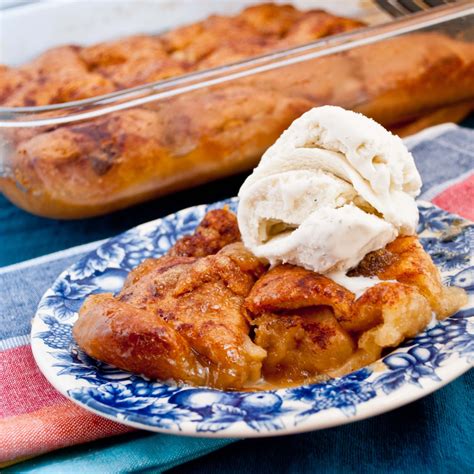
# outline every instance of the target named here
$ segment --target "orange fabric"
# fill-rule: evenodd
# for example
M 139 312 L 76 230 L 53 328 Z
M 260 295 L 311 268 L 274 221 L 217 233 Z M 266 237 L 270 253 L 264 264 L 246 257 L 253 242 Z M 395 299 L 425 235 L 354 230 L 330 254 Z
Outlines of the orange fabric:
M 0 419 L 6 417 L 10 417 L 36 411 L 46 407 L 62 403 L 67 399 L 58 393 L 39 370 L 33 357 L 30 344 L 22 346 L 0 352 Z
M 0 462 L 4 462 L 33 455 L 39 455 L 57 449 L 75 444 L 82 443 L 109 436 L 121 434 L 132 431 L 132 428 L 124 426 L 86 411 L 72 402 L 64 398 L 62 403 L 40 409 L 36 411 L 17 416 L 10 417 L 0 420 Z

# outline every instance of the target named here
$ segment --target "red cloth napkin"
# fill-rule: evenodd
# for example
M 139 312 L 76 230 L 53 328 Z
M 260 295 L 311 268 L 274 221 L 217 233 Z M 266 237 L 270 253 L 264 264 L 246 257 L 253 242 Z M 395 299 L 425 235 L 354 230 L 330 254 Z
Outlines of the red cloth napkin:
M 38 369 L 32 355 L 31 347 L 29 344 L 0 352 L 0 464 L 34 456 L 60 448 L 90 441 L 109 436 L 125 433 L 133 429 L 96 415 L 81 408 L 57 392 Z

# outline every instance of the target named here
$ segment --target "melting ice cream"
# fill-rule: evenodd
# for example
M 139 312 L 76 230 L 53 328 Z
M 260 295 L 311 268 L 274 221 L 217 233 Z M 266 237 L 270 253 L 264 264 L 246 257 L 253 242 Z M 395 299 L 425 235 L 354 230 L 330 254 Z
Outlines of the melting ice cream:
M 393 135 L 376 122 L 360 114 L 332 106 L 325 106 L 310 110 L 295 121 L 265 153 L 257 167 L 241 187 L 238 220 L 244 244 L 257 256 L 267 259 L 271 264 L 290 263 L 324 274 L 342 274 L 359 263 L 367 253 L 381 248 L 401 234 L 415 234 L 418 218 L 418 211 L 414 198 L 420 193 L 421 181 L 412 156 L 399 137 Z

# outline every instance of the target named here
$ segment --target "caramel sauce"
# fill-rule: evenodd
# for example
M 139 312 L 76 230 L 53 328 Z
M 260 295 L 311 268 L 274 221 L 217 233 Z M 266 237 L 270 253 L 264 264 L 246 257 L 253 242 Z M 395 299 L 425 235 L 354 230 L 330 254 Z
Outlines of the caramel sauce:
M 311 376 L 307 376 L 297 380 L 289 378 L 273 376 L 274 377 L 263 377 L 257 381 L 244 386 L 243 388 L 235 391 L 255 392 L 260 391 L 268 391 L 288 388 L 292 388 L 304 385 L 319 383 L 329 380 L 331 377 L 321 374 L 319 375 Z

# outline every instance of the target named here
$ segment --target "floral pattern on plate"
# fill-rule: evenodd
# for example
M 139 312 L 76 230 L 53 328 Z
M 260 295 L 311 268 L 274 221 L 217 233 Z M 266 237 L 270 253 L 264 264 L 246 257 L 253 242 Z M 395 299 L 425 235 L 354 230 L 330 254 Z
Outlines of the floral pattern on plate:
M 227 204 L 235 211 L 238 203 L 236 198 L 206 206 L 197 206 L 137 227 L 106 242 L 61 274 L 41 300 L 32 328 L 32 346 L 37 363 L 50 381 L 59 391 L 81 405 L 103 416 L 140 428 L 171 433 L 207 436 L 265 436 L 324 428 L 371 416 L 392 409 L 426 395 L 465 372 L 474 363 L 474 267 L 472 259 L 473 224 L 427 203 L 419 203 L 420 217 L 419 232 L 421 242 L 440 269 L 445 283 L 463 287 L 471 294 L 469 305 L 447 320 L 433 323 L 421 334 L 405 343 L 375 364 L 342 377 L 320 383 L 285 389 L 257 392 L 224 391 L 154 382 L 107 365 L 89 357 L 77 347 L 72 338 L 71 329 L 84 298 L 93 293 L 119 291 L 128 272 L 145 258 L 158 257 L 167 251 L 179 237 L 192 232 L 207 211 Z

